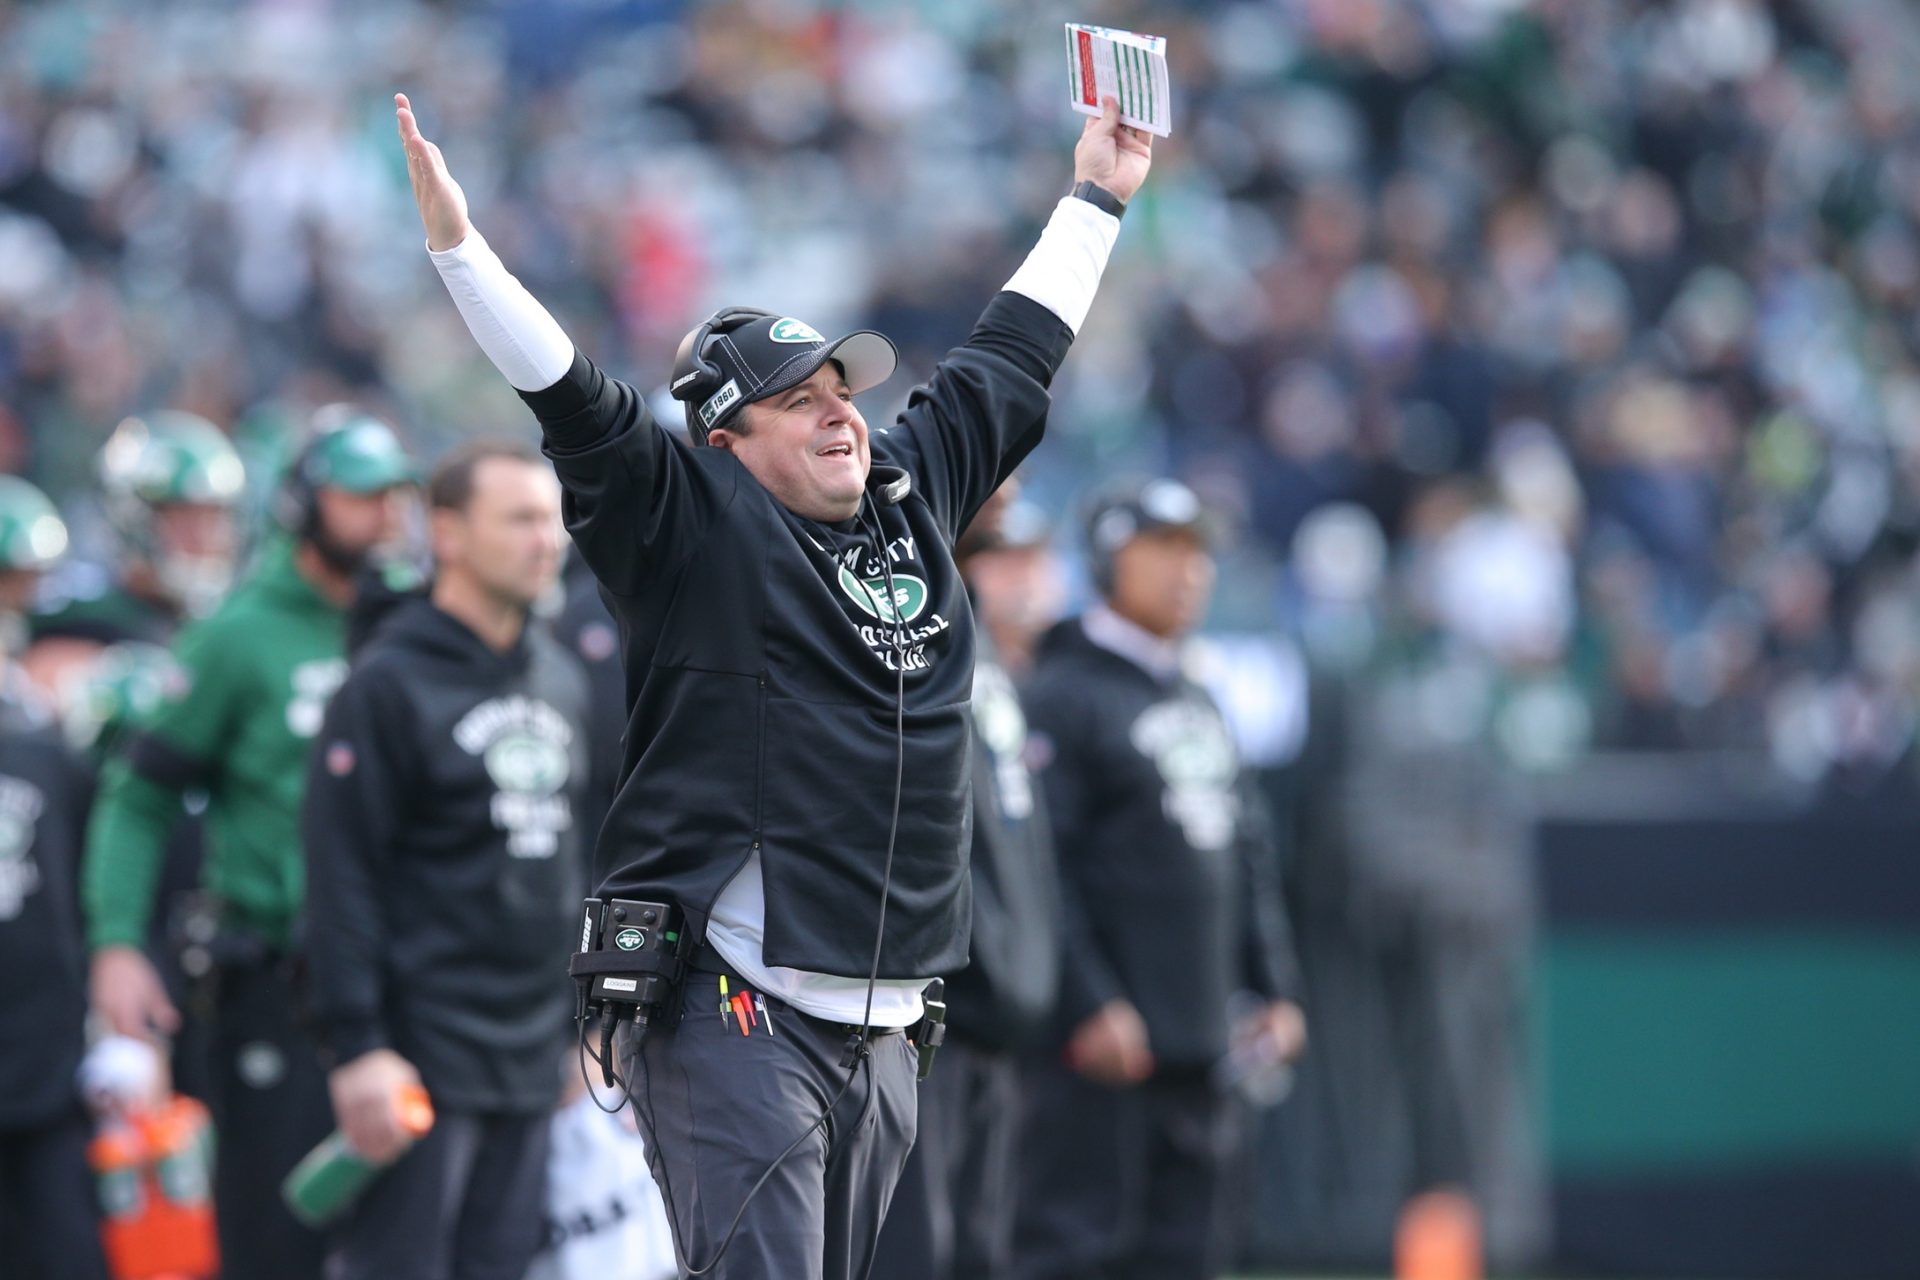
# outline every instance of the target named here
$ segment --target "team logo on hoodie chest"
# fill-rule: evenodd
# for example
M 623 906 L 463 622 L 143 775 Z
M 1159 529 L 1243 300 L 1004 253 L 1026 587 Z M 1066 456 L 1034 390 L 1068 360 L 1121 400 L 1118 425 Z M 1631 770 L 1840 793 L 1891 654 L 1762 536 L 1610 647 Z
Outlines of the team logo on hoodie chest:
M 931 589 L 917 555 L 917 540 L 908 534 L 888 542 L 882 555 L 857 546 L 837 553 L 834 583 L 854 609 L 853 617 L 862 641 L 888 669 L 927 670 L 938 659 L 938 652 L 929 652 L 928 643 L 950 629 L 952 622 L 938 611 L 930 611 Z
M 574 731 L 562 715 L 538 699 L 517 695 L 483 701 L 465 714 L 451 733 L 458 748 L 479 759 L 496 789 L 489 806 L 493 826 L 507 833 L 507 850 L 514 858 L 547 859 L 558 851 L 560 834 L 571 828 L 573 820 L 569 798 L 563 791 L 571 773 L 570 749 Z
M 1227 848 L 1237 829 L 1240 807 L 1235 785 L 1238 771 L 1237 749 L 1226 723 L 1212 708 L 1181 697 L 1151 705 L 1133 721 L 1128 735 L 1135 750 L 1152 761 L 1163 783 L 1162 808 L 1167 820 L 1181 829 L 1189 844 L 1198 851 L 1218 851 Z
M 288 675 L 290 695 L 285 712 L 285 720 L 289 731 L 298 738 L 313 738 L 321 728 L 328 703 L 347 675 L 350 666 L 345 658 L 333 657 L 302 662 L 293 667 Z

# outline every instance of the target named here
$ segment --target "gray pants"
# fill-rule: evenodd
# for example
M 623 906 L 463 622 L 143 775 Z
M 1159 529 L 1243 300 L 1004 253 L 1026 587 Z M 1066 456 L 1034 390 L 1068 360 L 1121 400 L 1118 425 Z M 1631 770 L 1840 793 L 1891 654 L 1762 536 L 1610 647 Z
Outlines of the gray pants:
M 1225 1269 L 1220 1190 L 1236 1138 L 1232 1126 L 1236 1114 L 1226 1095 L 1213 1088 L 1204 1071 L 1165 1072 L 1136 1087 L 1117 1089 L 1094 1083 L 1052 1060 L 1039 1060 L 1027 1072 L 1026 1128 L 1022 1136 L 1020 1200 L 1016 1216 L 1014 1276 L 1021 1280 L 1212 1280 Z
M 918 1135 L 882 1230 L 874 1275 L 885 1280 L 1001 1280 L 1010 1275 L 1022 1098 L 1019 1062 L 1012 1055 L 986 1051 L 949 1035 L 929 1079 L 920 1086 Z
M 429 1133 L 372 1182 L 341 1227 L 328 1267 L 328 1280 L 522 1280 L 539 1245 L 543 1231 L 550 1113 L 493 1115 L 442 1110 Z
M 849 1031 L 768 999 L 769 1019 L 745 1037 L 733 1020 L 720 1018 L 718 977 L 692 971 L 684 982 L 685 1012 L 678 1025 L 658 1024 L 639 1038 L 628 1035 L 620 1055 L 649 1149 L 650 1164 L 674 1224 L 681 1272 L 710 1264 L 752 1188 L 787 1147 L 800 1139 L 746 1207 L 724 1259 L 708 1274 L 721 1280 L 867 1280 L 876 1237 L 916 1132 L 915 1052 L 901 1033 L 879 1036 L 851 1082 L 839 1062 Z M 837 1093 L 841 1096 L 825 1122 L 808 1131 Z

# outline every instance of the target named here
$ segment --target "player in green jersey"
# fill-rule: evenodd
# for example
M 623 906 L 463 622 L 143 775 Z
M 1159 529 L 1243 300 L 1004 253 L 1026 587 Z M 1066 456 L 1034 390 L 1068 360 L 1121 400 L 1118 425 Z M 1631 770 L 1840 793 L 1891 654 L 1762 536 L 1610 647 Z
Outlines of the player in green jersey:
M 204 885 L 218 905 L 214 1018 L 210 1033 L 210 1098 L 222 1144 L 215 1191 L 227 1274 L 295 1280 L 320 1274 L 321 1240 L 294 1221 L 277 1199 L 279 1181 L 331 1124 L 324 1078 L 298 1025 L 291 975 L 292 927 L 301 903 L 304 876 L 297 825 L 308 753 L 329 698 L 346 673 L 345 625 L 356 577 L 376 550 L 398 540 L 415 476 L 412 465 L 390 427 L 361 411 L 334 405 L 317 414 L 314 431 L 288 470 L 274 508 L 281 533 L 266 544 L 252 570 L 215 612 L 184 629 L 173 648 L 182 676 L 157 711 L 105 767 L 89 833 L 83 885 L 91 961 L 90 995 L 96 1012 L 119 1033 L 164 1038 L 181 1021 L 144 951 L 162 850 L 186 790 L 200 788 L 208 797 Z

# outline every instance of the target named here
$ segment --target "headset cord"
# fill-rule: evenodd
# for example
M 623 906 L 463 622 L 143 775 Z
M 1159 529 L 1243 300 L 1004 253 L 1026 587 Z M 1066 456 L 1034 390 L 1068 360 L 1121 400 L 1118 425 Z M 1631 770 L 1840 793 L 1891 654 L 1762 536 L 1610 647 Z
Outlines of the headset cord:
M 616 1115 L 622 1108 L 622 1103 L 609 1107 L 602 1103 L 586 1068 L 587 1057 L 591 1057 L 596 1065 L 601 1067 L 603 1079 L 618 1087 L 627 1100 L 631 1101 L 631 1094 L 623 1080 L 609 1060 L 612 1056 L 610 1046 L 612 1027 L 616 1020 L 611 1013 L 603 1009 L 601 1014 L 603 1049 L 599 1054 L 587 1048 L 586 1009 L 587 984 L 579 984 L 577 993 L 575 1017 L 580 1074 L 587 1093 L 598 1110 L 605 1114 Z
M 867 1059 L 871 1038 L 871 1010 L 884 939 L 884 927 L 890 893 L 890 883 L 904 783 L 904 680 L 910 648 L 891 569 L 891 556 L 886 545 L 883 527 L 876 535 L 893 623 L 892 632 L 896 679 L 895 718 L 896 744 L 896 773 L 888 842 L 883 872 L 880 912 L 862 1022 L 860 1056 Z M 878 1243 L 882 1223 L 876 1223 L 866 1274 L 869 1278 L 878 1256 Z M 869 1058 L 867 1107 L 863 1107 L 861 1123 L 872 1103 L 874 1094 L 872 1066 Z
M 888 841 L 884 860 L 879 915 L 860 1031 L 859 1056 L 866 1057 L 871 1039 L 871 1012 L 884 941 L 884 931 L 890 895 L 890 882 L 893 865 L 904 782 L 904 683 L 909 647 L 906 637 L 883 527 L 876 511 L 872 528 L 886 586 L 886 602 L 892 623 L 892 646 L 896 678 L 895 703 L 896 767 Z

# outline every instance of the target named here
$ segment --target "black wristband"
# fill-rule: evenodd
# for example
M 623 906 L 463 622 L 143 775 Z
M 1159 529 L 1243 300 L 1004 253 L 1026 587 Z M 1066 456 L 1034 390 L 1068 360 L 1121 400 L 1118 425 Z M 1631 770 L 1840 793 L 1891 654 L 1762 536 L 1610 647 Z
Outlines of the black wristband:
M 1087 201 L 1103 211 L 1117 218 L 1122 217 L 1126 210 L 1126 204 L 1111 192 L 1090 180 L 1084 180 L 1077 183 L 1070 191 L 1069 196 Z

